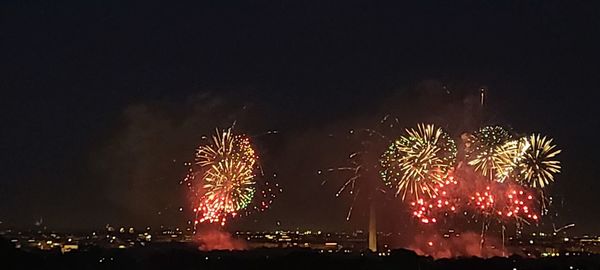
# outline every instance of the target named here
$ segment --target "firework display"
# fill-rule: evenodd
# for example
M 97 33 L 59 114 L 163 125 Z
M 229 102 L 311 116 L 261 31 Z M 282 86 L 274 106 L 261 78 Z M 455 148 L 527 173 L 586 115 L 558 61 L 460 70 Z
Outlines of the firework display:
M 468 136 L 465 142 L 465 162 L 472 173 L 454 173 L 457 168 L 453 168 L 450 174 L 442 174 L 443 180 L 432 187 L 434 194 L 428 198 L 419 198 L 409 203 L 412 214 L 420 223 L 427 224 L 436 223 L 443 218 L 459 212 L 477 219 L 487 220 L 484 224 L 494 219 L 501 224 L 513 222 L 518 225 L 536 223 L 541 218 L 544 199 L 543 189 L 554 180 L 554 174 L 560 173 L 560 162 L 555 158 L 560 152 L 552 142 L 552 139 L 538 135 L 534 135 L 516 138 L 505 129 L 499 126 L 489 126 L 481 129 Z
M 447 172 L 453 167 L 456 157 L 456 145 L 453 139 L 444 131 L 440 128 L 430 125 L 421 124 L 415 129 L 406 129 L 406 133 L 391 144 L 388 149 L 383 155 L 381 159 L 381 176 L 385 184 L 396 189 L 396 195 L 401 194 L 403 201 L 408 193 L 418 200 L 422 197 L 430 198 L 438 193 L 435 190 L 436 186 L 443 183 Z
M 236 217 L 243 210 L 248 208 L 256 194 L 256 177 L 259 171 L 258 157 L 247 136 L 234 134 L 231 129 L 221 131 L 217 130 L 210 143 L 198 147 L 195 156 L 195 161 L 192 165 L 185 180 L 193 189 L 195 193 L 195 202 L 194 211 L 196 215 L 195 224 L 205 222 L 224 224 L 229 217 Z M 266 208 L 271 201 L 274 193 L 261 190 L 260 196 L 261 200 L 260 204 Z M 252 208 L 260 208 L 259 205 Z M 273 190 L 269 187 L 268 191 Z
M 464 150 L 464 156 L 457 160 L 458 147 L 450 135 L 442 129 L 431 124 L 420 124 L 415 128 L 407 128 L 399 136 L 387 137 L 385 132 L 366 130 L 388 145 L 380 156 L 378 164 L 371 164 L 364 160 L 365 151 L 350 154 L 350 165 L 336 168 L 332 168 L 327 171 L 348 171 L 350 175 L 337 191 L 336 196 L 347 190 L 354 196 L 346 219 L 349 219 L 358 194 L 357 181 L 370 171 L 378 171 L 383 184 L 406 202 L 412 216 L 422 224 L 446 223 L 459 216 L 469 218 L 476 222 L 481 221 L 485 229 L 492 220 L 502 225 L 513 223 L 519 227 L 523 224 L 535 224 L 540 220 L 544 212 L 544 188 L 554 181 L 554 174 L 560 173 L 560 163 L 556 158 L 560 152 L 549 138 L 540 135 L 520 136 L 499 125 L 485 126 L 472 133 L 466 133 L 461 136 L 463 144 L 459 146 Z M 398 119 L 389 128 L 399 125 Z
M 336 198 L 345 192 L 353 196 L 346 219 L 349 220 L 355 205 L 369 204 L 369 230 L 375 230 L 373 205 L 385 199 L 386 194 L 393 194 L 403 202 L 424 233 L 449 227 L 453 231 L 456 226 L 481 226 L 479 237 L 479 249 L 484 250 L 488 230 L 498 230 L 502 236 L 502 249 L 504 249 L 505 232 L 512 224 L 515 233 L 521 232 L 525 225 L 538 225 L 543 216 L 548 214 L 546 203 L 551 201 L 545 196 L 547 187 L 554 182 L 555 174 L 560 173 L 561 167 L 557 157 L 560 151 L 550 138 L 538 134 L 530 135 L 521 135 L 499 125 L 484 126 L 472 132 L 465 132 L 460 135 L 461 144 L 457 145 L 449 133 L 432 124 L 419 124 L 414 128 L 398 129 L 401 125 L 399 119 L 386 115 L 377 129 L 364 129 L 366 137 L 358 137 L 362 150 L 350 153 L 347 165 L 316 171 L 320 176 L 325 172 L 345 172 L 346 177 L 336 193 Z M 469 234 L 473 228 L 466 227 Z M 349 134 L 356 134 L 353 128 Z

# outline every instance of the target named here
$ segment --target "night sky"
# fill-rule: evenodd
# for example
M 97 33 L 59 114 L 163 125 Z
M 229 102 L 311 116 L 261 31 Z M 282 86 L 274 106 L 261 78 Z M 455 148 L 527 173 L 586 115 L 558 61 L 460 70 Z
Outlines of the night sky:
M 191 160 L 201 136 L 236 123 L 236 130 L 254 136 L 266 172 L 275 173 L 283 190 L 270 211 L 231 223 L 232 228 L 275 229 L 279 220 L 281 228 L 352 229 L 362 226 L 360 213 L 352 222 L 344 221 L 350 198 L 334 196 L 342 179 L 330 179 L 325 185 L 315 171 L 340 164 L 357 147 L 348 130 L 375 126 L 385 114 L 395 115 L 407 126 L 430 121 L 447 128 L 455 136 L 474 127 L 469 108 L 477 99 L 480 86 L 488 89 L 487 104 L 483 117 L 486 124 L 502 124 L 519 133 L 539 132 L 552 137 L 562 150 L 563 169 L 551 191 L 563 202 L 557 226 L 574 221 L 576 233 L 600 233 L 599 120 L 600 111 L 597 101 L 599 87 L 600 9 L 591 2 L 551 1 L 414 1 L 420 4 L 376 3 L 369 1 L 211 1 L 189 5 L 172 1 L 61 1 L 1 1 L 0 10 L 0 220 L 4 225 L 29 226 L 42 217 L 49 227 L 76 229 L 102 228 L 106 224 L 141 226 L 180 225 L 191 217 L 184 187 L 178 184 L 187 171 L 183 163 Z M 409 222 L 409 217 L 393 209 L 385 209 L 386 218 L 397 227 Z M 278 135 L 259 135 L 277 129 Z

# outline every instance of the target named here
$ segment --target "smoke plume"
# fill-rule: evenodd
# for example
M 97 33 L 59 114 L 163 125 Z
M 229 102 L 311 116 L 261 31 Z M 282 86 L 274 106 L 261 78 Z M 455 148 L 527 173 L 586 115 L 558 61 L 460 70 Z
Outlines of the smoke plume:
M 234 238 L 228 233 L 223 231 L 219 231 L 215 229 L 205 229 L 207 230 L 199 231 L 196 235 L 196 240 L 200 246 L 198 248 L 203 251 L 218 250 L 243 250 L 247 249 L 247 245 L 243 240 Z
M 507 256 L 508 252 L 503 247 L 501 241 L 494 238 L 486 237 L 484 247 L 481 246 L 481 238 L 479 234 L 471 232 L 467 232 L 459 235 L 460 236 L 452 235 L 447 238 L 441 237 L 438 235 L 430 235 L 426 236 L 420 235 L 415 237 L 414 241 L 408 248 L 415 251 L 419 255 L 431 256 L 435 258 L 471 257 L 473 256 L 485 258 L 497 256 Z

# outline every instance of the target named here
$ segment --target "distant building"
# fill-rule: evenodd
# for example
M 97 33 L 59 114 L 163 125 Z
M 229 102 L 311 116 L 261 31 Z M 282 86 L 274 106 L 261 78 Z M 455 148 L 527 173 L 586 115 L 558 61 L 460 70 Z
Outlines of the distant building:
M 74 250 L 78 250 L 79 248 L 78 244 L 65 244 L 61 246 L 61 251 L 64 255 L 64 253 L 70 252 Z

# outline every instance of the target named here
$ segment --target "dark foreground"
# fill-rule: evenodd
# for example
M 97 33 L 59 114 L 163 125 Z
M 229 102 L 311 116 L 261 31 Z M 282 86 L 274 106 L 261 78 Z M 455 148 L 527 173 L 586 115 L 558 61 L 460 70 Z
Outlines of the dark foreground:
M 481 259 L 481 258 L 434 259 L 416 255 L 413 251 L 403 250 L 393 250 L 389 256 L 380 257 L 370 254 L 321 253 L 309 250 L 293 249 L 262 249 L 247 251 L 218 251 L 202 252 L 190 246 L 172 247 L 148 247 L 118 250 L 112 249 L 93 249 L 62 254 L 58 251 L 44 251 L 28 252 L 16 249 L 4 241 L 0 248 L 0 269 L 179 269 L 259 269 L 263 270 L 276 269 L 391 269 L 455 269 L 459 270 L 480 269 L 489 270 L 500 269 L 504 270 L 547 269 L 600 269 L 600 255 L 570 256 L 536 259 L 518 257 Z

